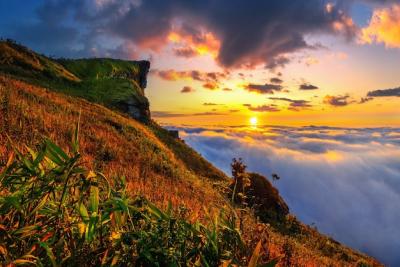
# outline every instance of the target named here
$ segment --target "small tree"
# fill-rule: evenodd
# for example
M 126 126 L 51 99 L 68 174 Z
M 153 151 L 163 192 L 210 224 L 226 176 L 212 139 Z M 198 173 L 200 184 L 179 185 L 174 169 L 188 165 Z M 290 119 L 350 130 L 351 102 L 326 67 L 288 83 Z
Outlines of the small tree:
M 244 201 L 244 192 L 246 188 L 250 185 L 250 180 L 246 171 L 247 166 L 243 163 L 242 159 L 240 157 L 239 159 L 233 158 L 231 165 L 232 174 L 234 185 L 232 196 L 232 202 L 234 202 L 236 198 L 236 196 L 240 196 L 240 201 Z

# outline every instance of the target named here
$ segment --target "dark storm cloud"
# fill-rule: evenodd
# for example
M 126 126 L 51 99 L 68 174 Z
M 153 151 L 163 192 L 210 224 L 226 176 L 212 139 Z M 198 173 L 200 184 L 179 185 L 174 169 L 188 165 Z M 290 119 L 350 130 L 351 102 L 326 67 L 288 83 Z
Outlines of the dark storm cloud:
M 193 29 L 197 29 L 194 25 L 201 25 L 216 34 L 221 43 L 218 60 L 223 66 L 229 67 L 241 65 L 265 63 L 270 69 L 287 63 L 289 59 L 283 55 L 310 47 L 304 39 L 304 35 L 321 32 L 333 32 L 332 24 L 335 22 L 344 24 L 344 34 L 351 35 L 355 32 L 353 26 L 346 23 L 347 16 L 337 8 L 333 8 L 331 12 L 327 12 L 326 7 L 327 1 L 316 0 L 302 1 L 281 0 L 277 1 L 249 1 L 233 0 L 228 3 L 221 1 L 202 1 L 198 0 L 190 1 L 177 0 L 173 1 L 142 1 L 141 5 L 130 9 L 124 16 L 120 16 L 111 27 L 111 31 L 125 38 L 131 38 L 140 42 L 144 42 L 155 37 L 166 36 L 173 26 L 173 20 L 179 18 Z M 146 31 L 142 29 L 144 23 Z
M 398 88 L 389 89 L 385 89 L 372 91 L 368 92 L 367 96 L 370 97 L 400 97 L 400 87 L 396 87 Z
M 26 45 L 31 46 L 39 51 L 48 55 L 66 56 L 70 56 L 73 54 L 71 48 L 79 42 L 79 29 L 71 25 L 64 23 L 68 18 L 70 9 L 77 7 L 67 1 L 47 1 L 36 10 L 37 22 L 28 24 L 15 24 L 9 28 L 7 33 L 9 37 L 13 38 Z
M 132 42 L 141 48 L 151 49 L 156 51 L 166 44 L 167 35 L 173 30 L 181 31 L 196 41 L 202 42 L 201 29 L 212 32 L 220 43 L 216 60 L 224 67 L 252 66 L 263 64 L 270 69 L 285 65 L 290 61 L 288 54 L 304 49 L 315 49 L 313 45 L 306 42 L 304 36 L 312 34 L 326 33 L 337 34 L 350 38 L 355 34 L 356 28 L 348 19 L 348 8 L 344 1 L 337 1 L 337 5 L 328 11 L 326 7 L 328 1 L 322 0 L 295 1 L 287 0 L 263 1 L 249 1 L 233 0 L 228 3 L 224 1 L 200 0 L 186 1 L 182 0 L 124 1 L 98 1 L 88 0 L 84 1 L 72 0 L 49 1 L 44 3 L 37 12 L 38 21 L 29 25 L 16 25 L 13 30 L 18 41 L 24 42 L 28 40 L 23 33 L 35 32 L 36 40 L 34 46 L 46 51 L 53 51 L 61 54 L 61 48 L 70 54 L 90 56 L 92 50 L 105 53 L 98 38 L 102 37 Z M 174 52 L 186 57 L 192 56 L 194 52 L 180 48 Z M 334 29 L 333 24 L 342 25 L 340 32 Z M 19 30 L 23 26 L 25 31 Z
M 274 91 L 281 91 L 283 87 L 281 85 L 275 84 L 270 84 L 266 83 L 268 84 L 249 84 L 245 86 L 245 89 L 250 92 L 255 92 L 261 94 L 274 94 Z
M 299 90 L 315 90 L 319 89 L 319 87 L 308 83 L 304 83 L 299 86 Z
M 260 127 L 258 131 L 252 131 L 245 127 L 175 128 L 182 132 L 185 142 L 194 148 L 211 162 L 230 175 L 230 159 L 234 157 L 242 157 L 251 171 L 258 172 L 269 177 L 272 172 L 280 174 L 281 180 L 275 184 L 294 214 L 307 224 L 315 223 L 319 230 L 334 237 L 335 239 L 369 254 L 379 259 L 389 266 L 400 266 L 400 257 L 398 253 L 400 231 L 397 223 L 400 219 L 400 179 L 400 142 L 400 128 L 374 128 L 362 129 L 356 128 L 304 127 L 300 128 L 274 126 L 276 127 Z

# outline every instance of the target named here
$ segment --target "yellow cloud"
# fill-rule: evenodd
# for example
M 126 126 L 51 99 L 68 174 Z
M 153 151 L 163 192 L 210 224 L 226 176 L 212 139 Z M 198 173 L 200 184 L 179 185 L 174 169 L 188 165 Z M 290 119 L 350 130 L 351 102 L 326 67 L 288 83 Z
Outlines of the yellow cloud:
M 395 4 L 391 7 L 378 9 L 374 11 L 370 22 L 368 26 L 362 29 L 360 38 L 360 42 L 364 44 L 381 43 L 385 44 L 387 48 L 388 47 L 395 48 L 400 48 L 400 4 Z

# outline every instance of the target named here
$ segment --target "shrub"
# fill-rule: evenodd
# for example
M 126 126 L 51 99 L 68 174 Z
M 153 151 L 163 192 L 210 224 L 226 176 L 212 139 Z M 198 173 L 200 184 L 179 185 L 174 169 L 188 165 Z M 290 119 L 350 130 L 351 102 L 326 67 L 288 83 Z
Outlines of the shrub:
M 101 173 L 87 170 L 81 166 L 78 142 L 78 135 L 76 130 L 70 153 L 66 152 L 48 139 L 34 149 L 27 148 L 28 153 L 24 154 L 15 148 L 6 165 L 0 174 L 0 263 L 17 265 L 88 266 L 104 265 L 109 266 L 188 266 L 196 265 L 217 266 L 224 262 L 239 264 L 241 259 L 240 253 L 243 245 L 240 233 L 236 226 L 236 216 L 222 212 L 208 225 L 188 222 L 182 212 L 175 212 L 171 205 L 164 212 L 142 197 L 128 197 L 124 177 L 110 181 Z

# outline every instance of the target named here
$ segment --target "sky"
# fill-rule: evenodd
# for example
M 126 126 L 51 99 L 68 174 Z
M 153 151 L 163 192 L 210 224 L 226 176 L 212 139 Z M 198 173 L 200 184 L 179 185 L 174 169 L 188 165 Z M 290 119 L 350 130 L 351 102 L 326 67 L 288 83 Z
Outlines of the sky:
M 144 1 L 136 0 L 37 0 L 33 1 L 17 0 L 1 0 L 0 5 L 0 36 L 11 38 L 44 54 L 59 57 L 112 57 L 132 60 L 141 59 L 150 60 L 152 65 L 146 93 L 150 100 L 153 118 L 162 123 L 182 123 L 194 125 L 240 125 L 248 123 L 250 118 L 256 117 L 260 125 L 321 125 L 355 127 L 400 126 L 400 0 L 283 0 L 271 1 L 159 0 Z

